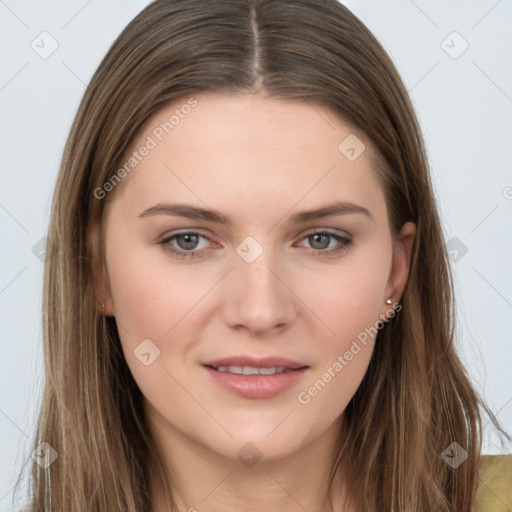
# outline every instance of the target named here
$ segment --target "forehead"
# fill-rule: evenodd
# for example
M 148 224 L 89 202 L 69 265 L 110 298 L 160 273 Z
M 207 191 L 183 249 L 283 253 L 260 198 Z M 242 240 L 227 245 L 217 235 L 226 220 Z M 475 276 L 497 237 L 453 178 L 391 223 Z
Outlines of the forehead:
M 276 192 L 286 204 L 299 200 L 305 194 L 311 201 L 317 196 L 322 199 L 361 201 L 381 192 L 372 166 L 374 150 L 367 138 L 326 107 L 299 100 L 285 100 L 270 97 L 264 94 L 230 94 L 208 93 L 194 95 L 173 101 L 160 109 L 142 126 L 126 154 L 123 162 L 129 171 L 117 191 L 132 201 L 146 195 L 159 200 L 185 193 L 188 199 L 217 196 L 226 198 L 235 194 L 241 198 L 251 199 L 262 207 L 266 200 L 276 199 Z
M 307 150 L 308 156 L 313 151 L 324 153 L 328 146 L 337 152 L 339 143 L 346 135 L 353 134 L 368 145 L 365 136 L 326 107 L 308 101 L 282 99 L 269 96 L 265 93 L 251 94 L 203 93 L 174 101 L 161 108 L 142 127 L 132 146 L 138 146 L 148 136 L 154 139 L 157 145 L 168 143 L 188 149 L 215 143 L 225 146 L 235 146 L 252 156 L 260 148 L 287 151 Z

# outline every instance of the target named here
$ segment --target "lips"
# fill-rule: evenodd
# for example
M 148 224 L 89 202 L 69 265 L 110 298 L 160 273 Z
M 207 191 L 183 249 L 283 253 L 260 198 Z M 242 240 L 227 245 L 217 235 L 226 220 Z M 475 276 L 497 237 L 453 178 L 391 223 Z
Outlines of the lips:
M 249 356 L 234 356 L 204 363 L 203 366 L 211 377 L 218 385 L 234 394 L 244 398 L 253 399 L 263 399 L 275 397 L 298 382 L 308 370 L 309 366 L 285 358 L 277 357 L 256 358 Z
M 221 367 L 238 366 L 242 366 L 257 368 L 262 368 L 283 367 L 289 370 L 294 370 L 308 366 L 282 357 L 273 357 L 257 358 L 250 356 L 233 356 L 204 363 L 203 365 L 216 368 Z

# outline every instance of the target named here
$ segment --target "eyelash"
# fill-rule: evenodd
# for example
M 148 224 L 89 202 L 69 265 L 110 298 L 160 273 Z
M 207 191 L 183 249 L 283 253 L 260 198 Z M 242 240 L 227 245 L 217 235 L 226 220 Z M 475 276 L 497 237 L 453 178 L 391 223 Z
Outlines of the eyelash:
M 188 251 L 174 249 L 170 244 L 170 242 L 180 236 L 189 235 L 195 235 L 210 240 L 209 238 L 202 234 L 194 231 L 186 231 L 174 234 L 163 239 L 160 243 L 163 247 L 174 255 L 180 258 L 187 259 L 202 256 L 202 250 Z M 329 231 L 315 231 L 305 235 L 302 240 L 318 234 L 328 236 L 335 239 L 343 244 L 334 249 L 324 250 L 312 249 L 313 253 L 319 255 L 333 255 L 346 250 L 352 245 L 353 241 L 352 239 L 339 235 Z

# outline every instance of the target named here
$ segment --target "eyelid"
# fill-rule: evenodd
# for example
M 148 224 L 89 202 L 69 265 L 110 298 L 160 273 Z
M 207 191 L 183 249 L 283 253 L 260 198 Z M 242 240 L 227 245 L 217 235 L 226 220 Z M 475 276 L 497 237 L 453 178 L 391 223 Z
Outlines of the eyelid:
M 347 239 L 352 238 L 352 235 L 347 232 L 348 231 L 333 228 L 313 227 L 306 230 L 298 236 L 302 238 L 313 235 L 317 233 L 324 233 L 329 234 L 335 236 L 339 236 Z

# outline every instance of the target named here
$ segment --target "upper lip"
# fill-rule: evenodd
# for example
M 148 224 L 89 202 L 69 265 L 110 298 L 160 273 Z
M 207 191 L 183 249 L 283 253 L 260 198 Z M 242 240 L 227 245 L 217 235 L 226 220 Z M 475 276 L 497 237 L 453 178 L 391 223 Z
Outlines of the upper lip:
M 257 368 L 261 368 L 284 367 L 290 369 L 298 369 L 308 366 L 301 363 L 280 357 L 268 357 L 260 358 L 244 355 L 239 356 L 233 356 L 207 362 L 202 364 L 205 366 L 211 366 L 215 367 L 226 366 L 245 366 Z

